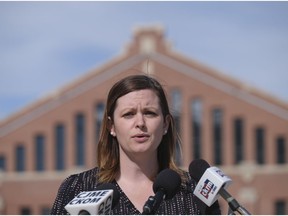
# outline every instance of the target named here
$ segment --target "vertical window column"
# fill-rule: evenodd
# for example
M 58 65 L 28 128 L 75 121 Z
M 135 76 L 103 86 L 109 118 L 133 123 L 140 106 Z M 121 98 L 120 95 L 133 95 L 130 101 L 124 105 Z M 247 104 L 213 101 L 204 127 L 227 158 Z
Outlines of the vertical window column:
M 181 93 L 179 89 L 174 89 L 171 91 L 172 107 L 172 114 L 174 118 L 175 122 L 175 126 L 178 134 L 180 134 L 181 116 L 182 98 L 182 97 Z M 177 143 L 176 148 L 176 158 L 175 158 L 177 165 L 181 165 L 182 163 L 181 154 L 181 150 L 180 143 Z
M 31 208 L 27 206 L 28 207 L 21 207 L 20 211 L 20 215 L 31 215 L 32 213 L 32 212 Z
M 213 133 L 214 151 L 214 164 L 219 165 L 223 164 L 222 163 L 222 139 L 223 141 L 222 134 L 223 115 L 223 114 L 221 109 L 215 109 L 212 111 L 212 115 L 213 123 L 212 121 L 213 129 Z
M 286 203 L 285 200 L 277 200 L 275 203 L 275 215 L 287 215 L 288 211 L 287 213 L 286 207 Z
M 104 113 L 105 109 L 104 111 L 105 106 L 103 102 L 96 104 L 95 117 L 95 140 L 97 145 L 99 139 L 101 128 L 102 123 L 104 115 Z
M 76 127 L 75 128 L 76 140 L 75 138 L 76 144 L 76 161 L 75 161 L 77 166 L 81 166 L 85 165 L 85 119 L 84 115 L 80 113 L 76 115 L 75 124 Z
M 191 130 L 192 137 L 191 137 L 193 149 L 193 159 L 200 159 L 201 157 L 201 144 L 202 138 L 201 140 L 202 116 L 202 101 L 199 99 L 194 99 L 191 104 L 192 118 L 191 123 L 192 123 L 191 127 L 192 131 Z
M 45 139 L 43 135 L 37 135 L 35 138 L 35 170 L 38 171 L 43 171 L 45 168 Z
M 285 138 L 283 137 L 278 137 L 276 140 L 276 149 L 277 147 L 276 151 L 277 155 L 276 154 L 277 164 L 285 164 L 286 162 L 286 145 Z
M 265 162 L 265 132 L 263 128 L 259 127 L 260 128 L 256 128 L 255 133 L 255 144 L 256 150 L 255 148 L 256 156 L 256 160 L 257 164 L 264 164 Z
M 58 170 L 64 170 L 65 168 L 65 128 L 63 124 L 57 124 L 55 128 L 55 154 L 56 158 L 55 169 Z
M 0 171 L 6 171 L 6 159 L 4 155 L 0 155 Z
M 244 155 L 243 134 L 243 120 L 240 118 L 236 118 L 234 121 L 234 152 L 235 164 L 237 164 L 241 162 L 244 158 L 243 153 Z
M 17 172 L 21 172 L 25 171 L 26 165 L 26 159 L 25 154 L 26 154 L 24 146 L 22 144 L 18 144 L 20 145 L 16 146 L 15 153 L 15 169 Z

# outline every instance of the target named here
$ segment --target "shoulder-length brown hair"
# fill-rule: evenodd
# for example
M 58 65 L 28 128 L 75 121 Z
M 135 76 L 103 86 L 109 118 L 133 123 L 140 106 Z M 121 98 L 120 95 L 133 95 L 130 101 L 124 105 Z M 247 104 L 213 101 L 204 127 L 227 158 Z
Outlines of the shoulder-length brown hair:
M 173 118 L 169 110 L 169 108 L 165 93 L 160 83 L 155 79 L 149 76 L 143 75 L 132 75 L 122 79 L 113 85 L 109 92 L 107 99 L 104 117 L 97 149 L 97 164 L 100 170 L 98 176 L 99 182 L 112 182 L 116 178 L 120 168 L 119 155 L 119 145 L 116 138 L 111 135 L 110 132 L 111 126 L 113 122 L 113 115 L 115 110 L 117 99 L 131 92 L 146 89 L 150 89 L 155 92 L 159 99 L 164 119 L 167 115 L 169 119 L 169 126 L 166 135 L 164 135 L 158 149 L 158 156 L 159 172 L 165 168 L 169 168 L 178 171 L 177 167 L 174 160 L 174 154 L 178 137 L 177 135 Z

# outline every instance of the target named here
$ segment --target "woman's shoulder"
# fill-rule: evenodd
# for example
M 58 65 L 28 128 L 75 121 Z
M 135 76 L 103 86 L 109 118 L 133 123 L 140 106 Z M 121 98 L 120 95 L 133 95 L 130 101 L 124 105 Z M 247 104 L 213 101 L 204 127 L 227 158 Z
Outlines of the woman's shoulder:
M 78 178 L 80 179 L 92 177 L 96 175 L 97 175 L 98 171 L 99 173 L 99 169 L 98 167 L 94 167 L 94 168 L 80 172 L 72 174 L 66 178 Z
M 69 176 L 63 181 L 62 185 L 65 187 L 66 185 L 75 189 L 86 190 L 91 190 L 96 188 L 97 184 L 97 175 L 99 171 L 98 167 L 96 167 L 91 169 L 77 173 L 73 174 Z
M 95 189 L 97 186 L 98 181 L 97 178 L 97 174 L 99 170 L 96 166 L 95 168 L 73 174 L 64 179 L 59 188 L 58 191 L 56 198 L 54 202 L 52 210 L 52 214 L 65 214 L 67 213 L 64 207 L 67 203 L 73 199 L 77 194 L 83 191 L 87 191 Z

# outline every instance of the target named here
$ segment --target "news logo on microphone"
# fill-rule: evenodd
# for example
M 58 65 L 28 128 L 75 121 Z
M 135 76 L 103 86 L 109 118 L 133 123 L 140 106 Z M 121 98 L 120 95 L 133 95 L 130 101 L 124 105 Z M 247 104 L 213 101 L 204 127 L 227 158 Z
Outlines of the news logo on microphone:
M 103 215 L 110 214 L 110 212 L 112 208 L 113 194 L 113 190 L 107 190 L 85 191 L 80 193 L 64 207 L 71 215 L 87 214 L 85 215 Z
M 209 167 L 204 173 L 202 177 L 200 179 L 194 191 L 194 194 L 200 199 L 208 206 L 210 206 L 217 200 L 219 196 L 218 192 L 222 187 L 225 188 L 232 183 L 232 180 L 222 172 L 219 168 L 215 167 Z
M 209 197 L 210 192 L 213 195 L 217 187 L 208 179 L 207 178 L 204 182 L 204 184 L 200 192 L 200 194 L 202 194 L 204 198 L 208 199 Z

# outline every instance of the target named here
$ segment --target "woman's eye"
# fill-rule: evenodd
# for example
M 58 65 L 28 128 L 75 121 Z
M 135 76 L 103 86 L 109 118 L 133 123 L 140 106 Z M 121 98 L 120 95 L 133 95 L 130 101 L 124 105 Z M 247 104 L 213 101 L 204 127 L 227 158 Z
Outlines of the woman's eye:
M 130 118 L 134 115 L 133 114 L 132 112 L 127 112 L 129 113 L 126 113 L 122 116 L 125 118 Z
M 157 115 L 156 113 L 151 111 L 147 111 L 145 114 L 146 116 L 150 116 L 153 117 Z

